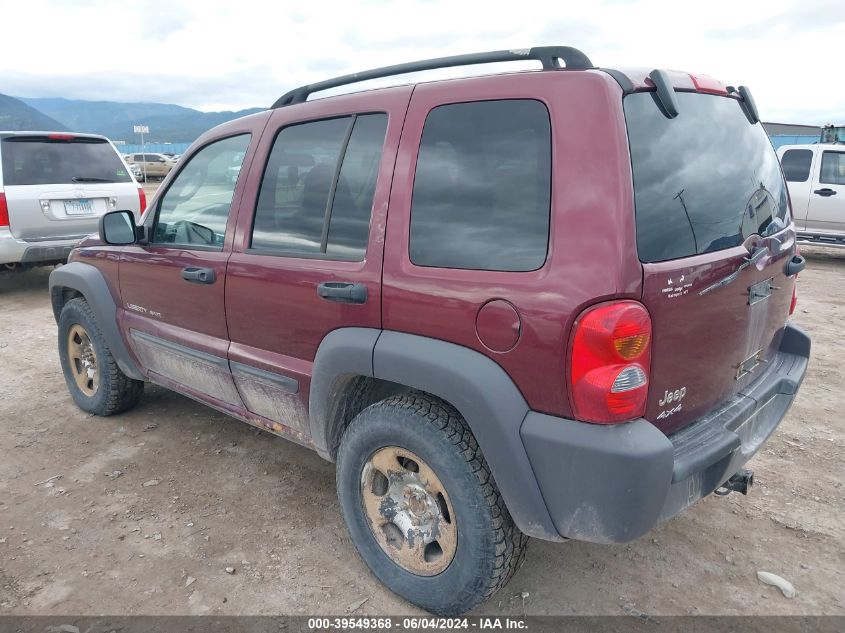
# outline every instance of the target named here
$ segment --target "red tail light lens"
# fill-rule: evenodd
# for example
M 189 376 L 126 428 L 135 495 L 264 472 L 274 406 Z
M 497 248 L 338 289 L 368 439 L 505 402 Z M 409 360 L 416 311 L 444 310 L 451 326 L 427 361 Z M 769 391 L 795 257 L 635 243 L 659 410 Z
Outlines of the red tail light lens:
M 792 316 L 796 308 L 797 302 L 797 278 L 796 281 L 793 285 L 793 291 L 791 300 L 790 304 L 789 315 Z
M 145 190 L 141 187 L 138 188 L 139 202 L 139 210 L 142 217 L 145 212 L 147 204 Z
M 72 140 L 76 137 L 74 135 L 70 134 L 53 133 L 48 135 L 48 139 L 53 140 Z
M 621 301 L 592 307 L 581 314 L 575 323 L 570 354 L 570 389 L 575 417 L 582 421 L 604 424 L 620 423 L 644 415 L 649 379 L 651 344 L 651 318 L 643 305 L 633 301 Z
M 0 192 L 0 227 L 9 227 L 10 223 L 7 202 L 5 194 L 6 193 Z

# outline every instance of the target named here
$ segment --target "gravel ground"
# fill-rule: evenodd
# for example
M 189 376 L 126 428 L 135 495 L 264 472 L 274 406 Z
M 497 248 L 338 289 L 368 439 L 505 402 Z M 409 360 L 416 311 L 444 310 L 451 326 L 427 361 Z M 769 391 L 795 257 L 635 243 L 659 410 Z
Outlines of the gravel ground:
M 87 416 L 73 405 L 62 379 L 56 351 L 55 328 L 47 293 L 47 269 L 0 278 L 0 561 L 0 614 L 413 614 L 419 611 L 381 586 L 360 561 L 346 533 L 335 498 L 333 466 L 307 450 L 254 429 L 181 396 L 150 386 L 139 408 L 125 415 L 105 419 Z M 813 335 L 813 358 L 803 389 L 777 433 L 751 463 L 757 483 L 749 496 L 708 497 L 680 516 L 631 544 L 616 546 L 532 541 L 525 565 L 508 585 L 477 612 L 494 614 L 845 614 L 845 489 L 843 485 L 845 442 L 842 326 L 845 303 L 845 251 L 806 248 L 809 266 L 801 276 L 796 321 Z M 793 582 L 798 595 L 791 599 L 756 579 L 759 570 L 776 573 Z

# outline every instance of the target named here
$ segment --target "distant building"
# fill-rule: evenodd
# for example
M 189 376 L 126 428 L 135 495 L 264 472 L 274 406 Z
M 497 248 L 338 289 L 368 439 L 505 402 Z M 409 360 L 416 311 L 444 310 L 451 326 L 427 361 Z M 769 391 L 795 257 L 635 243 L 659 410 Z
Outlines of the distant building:
M 771 136 L 814 136 L 818 138 L 821 130 L 820 126 L 763 122 L 764 130 Z
M 821 130 L 820 126 L 763 122 L 763 123 L 764 128 L 768 134 L 774 147 L 777 148 L 783 145 L 791 145 L 812 144 L 819 141 Z

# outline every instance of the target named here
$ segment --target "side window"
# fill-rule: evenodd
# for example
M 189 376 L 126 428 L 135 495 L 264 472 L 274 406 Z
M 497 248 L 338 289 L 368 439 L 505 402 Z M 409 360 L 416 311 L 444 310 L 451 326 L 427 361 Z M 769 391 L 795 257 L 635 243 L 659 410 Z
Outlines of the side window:
M 813 155 L 813 150 L 797 150 L 793 149 L 785 152 L 782 158 L 781 163 L 784 173 L 785 179 L 790 182 L 806 182 L 809 177 Z
M 237 178 L 232 179 L 230 169 L 234 162 L 235 156 L 240 155 L 241 162 L 250 140 L 250 135 L 244 134 L 211 143 L 192 156 L 187 164 L 183 166 L 161 200 L 151 241 L 158 244 L 222 248 L 231 203 Z
M 366 250 L 374 193 L 388 117 L 384 114 L 367 114 L 293 125 L 280 131 L 275 141 L 266 166 L 257 202 L 251 244 L 251 249 L 289 255 L 326 255 L 331 258 L 354 261 L 362 261 Z
M 374 195 L 387 125 L 387 115 L 383 114 L 357 116 L 339 174 L 332 207 L 327 237 L 326 253 L 342 259 L 359 261 L 363 259 L 366 251 Z
M 840 152 L 824 151 L 822 157 L 820 178 L 819 182 L 824 184 L 845 185 L 845 152 Z
M 541 102 L 532 100 L 502 100 L 443 105 L 432 110 L 426 120 L 419 150 L 411 207 L 410 256 L 412 263 L 420 266 L 501 271 L 530 271 L 542 267 L 547 256 L 550 215 L 551 136 L 548 110 Z

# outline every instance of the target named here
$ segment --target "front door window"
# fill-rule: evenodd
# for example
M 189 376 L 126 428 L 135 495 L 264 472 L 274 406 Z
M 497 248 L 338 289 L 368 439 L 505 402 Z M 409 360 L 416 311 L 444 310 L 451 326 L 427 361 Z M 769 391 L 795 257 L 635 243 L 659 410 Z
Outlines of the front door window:
M 162 198 L 152 233 L 151 243 L 164 245 L 218 250 L 222 249 L 231 204 L 236 183 L 231 174 L 231 169 L 234 164 L 240 169 L 250 138 L 246 133 L 214 142 L 193 155 L 177 176 Z

